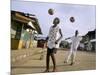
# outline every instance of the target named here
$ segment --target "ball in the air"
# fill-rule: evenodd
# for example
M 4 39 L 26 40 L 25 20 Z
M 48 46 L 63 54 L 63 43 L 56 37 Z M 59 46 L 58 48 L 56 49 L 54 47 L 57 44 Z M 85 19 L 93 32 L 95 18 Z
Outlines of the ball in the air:
M 54 10 L 50 8 L 48 11 L 49 15 L 53 15 L 54 14 Z
M 75 18 L 74 17 L 70 17 L 70 22 L 73 22 L 71 23 L 75 22 Z

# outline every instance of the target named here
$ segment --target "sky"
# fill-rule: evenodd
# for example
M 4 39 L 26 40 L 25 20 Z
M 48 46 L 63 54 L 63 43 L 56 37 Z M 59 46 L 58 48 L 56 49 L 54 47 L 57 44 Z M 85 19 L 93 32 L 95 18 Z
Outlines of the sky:
M 55 3 L 49 3 L 39 2 L 29 1 L 25 1 L 11 0 L 11 10 L 13 10 L 27 13 L 34 14 L 35 14 L 38 19 L 43 35 L 43 36 L 47 36 L 49 31 L 50 25 L 51 27 L 53 25 L 53 21 L 55 17 L 58 17 L 60 19 L 60 23 L 59 26 L 61 29 L 63 34 L 63 38 L 65 38 L 73 36 L 75 32 L 75 30 L 78 30 L 79 31 L 79 35 L 83 36 L 84 35 L 89 31 L 91 31 L 95 29 L 96 27 L 96 7 L 93 5 L 83 5 L 71 4 Z M 54 14 L 53 15 L 49 15 L 48 12 L 48 11 L 51 7 L 54 11 Z M 75 19 L 75 22 L 73 23 L 71 23 L 69 19 L 72 15 Z

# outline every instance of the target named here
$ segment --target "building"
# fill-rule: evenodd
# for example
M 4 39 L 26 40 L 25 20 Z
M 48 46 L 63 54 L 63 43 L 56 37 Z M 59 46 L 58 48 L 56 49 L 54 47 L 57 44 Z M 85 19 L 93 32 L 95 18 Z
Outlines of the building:
M 38 34 L 42 34 L 42 32 L 38 22 L 38 20 L 35 15 L 25 13 L 17 11 L 13 11 L 12 9 L 11 14 L 11 48 L 12 50 L 25 48 L 29 48 L 34 47 L 32 46 L 36 44 L 32 44 L 36 42 L 34 39 L 34 35 L 37 33 Z
M 81 42 L 81 44 L 84 44 L 84 50 L 91 51 L 95 51 L 96 49 L 96 29 L 92 31 L 89 31 L 86 35 L 82 36 L 83 38 Z
M 37 47 L 42 48 L 43 48 L 46 41 L 46 37 L 36 37 L 35 40 L 37 40 Z
M 90 31 L 84 36 L 86 36 L 86 40 L 84 44 L 85 44 L 86 50 L 95 51 L 96 49 L 96 29 L 92 31 Z

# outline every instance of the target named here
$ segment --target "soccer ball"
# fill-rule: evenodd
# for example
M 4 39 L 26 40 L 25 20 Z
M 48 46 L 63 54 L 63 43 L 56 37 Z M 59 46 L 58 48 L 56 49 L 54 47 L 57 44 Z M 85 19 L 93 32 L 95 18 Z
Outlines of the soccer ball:
M 50 8 L 48 11 L 49 15 L 53 15 L 54 13 L 53 9 Z
M 70 17 L 70 22 L 73 22 L 71 23 L 75 22 L 75 18 L 74 17 Z

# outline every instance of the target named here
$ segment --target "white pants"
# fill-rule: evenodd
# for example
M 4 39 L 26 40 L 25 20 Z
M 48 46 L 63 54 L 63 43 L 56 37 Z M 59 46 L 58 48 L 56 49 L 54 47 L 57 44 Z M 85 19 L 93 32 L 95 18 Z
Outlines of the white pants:
M 68 57 L 65 57 L 65 60 L 68 64 L 69 60 L 71 60 L 71 63 L 74 63 L 75 62 L 75 58 L 77 50 L 78 49 L 72 48 L 71 49 L 69 52 L 69 53 Z

